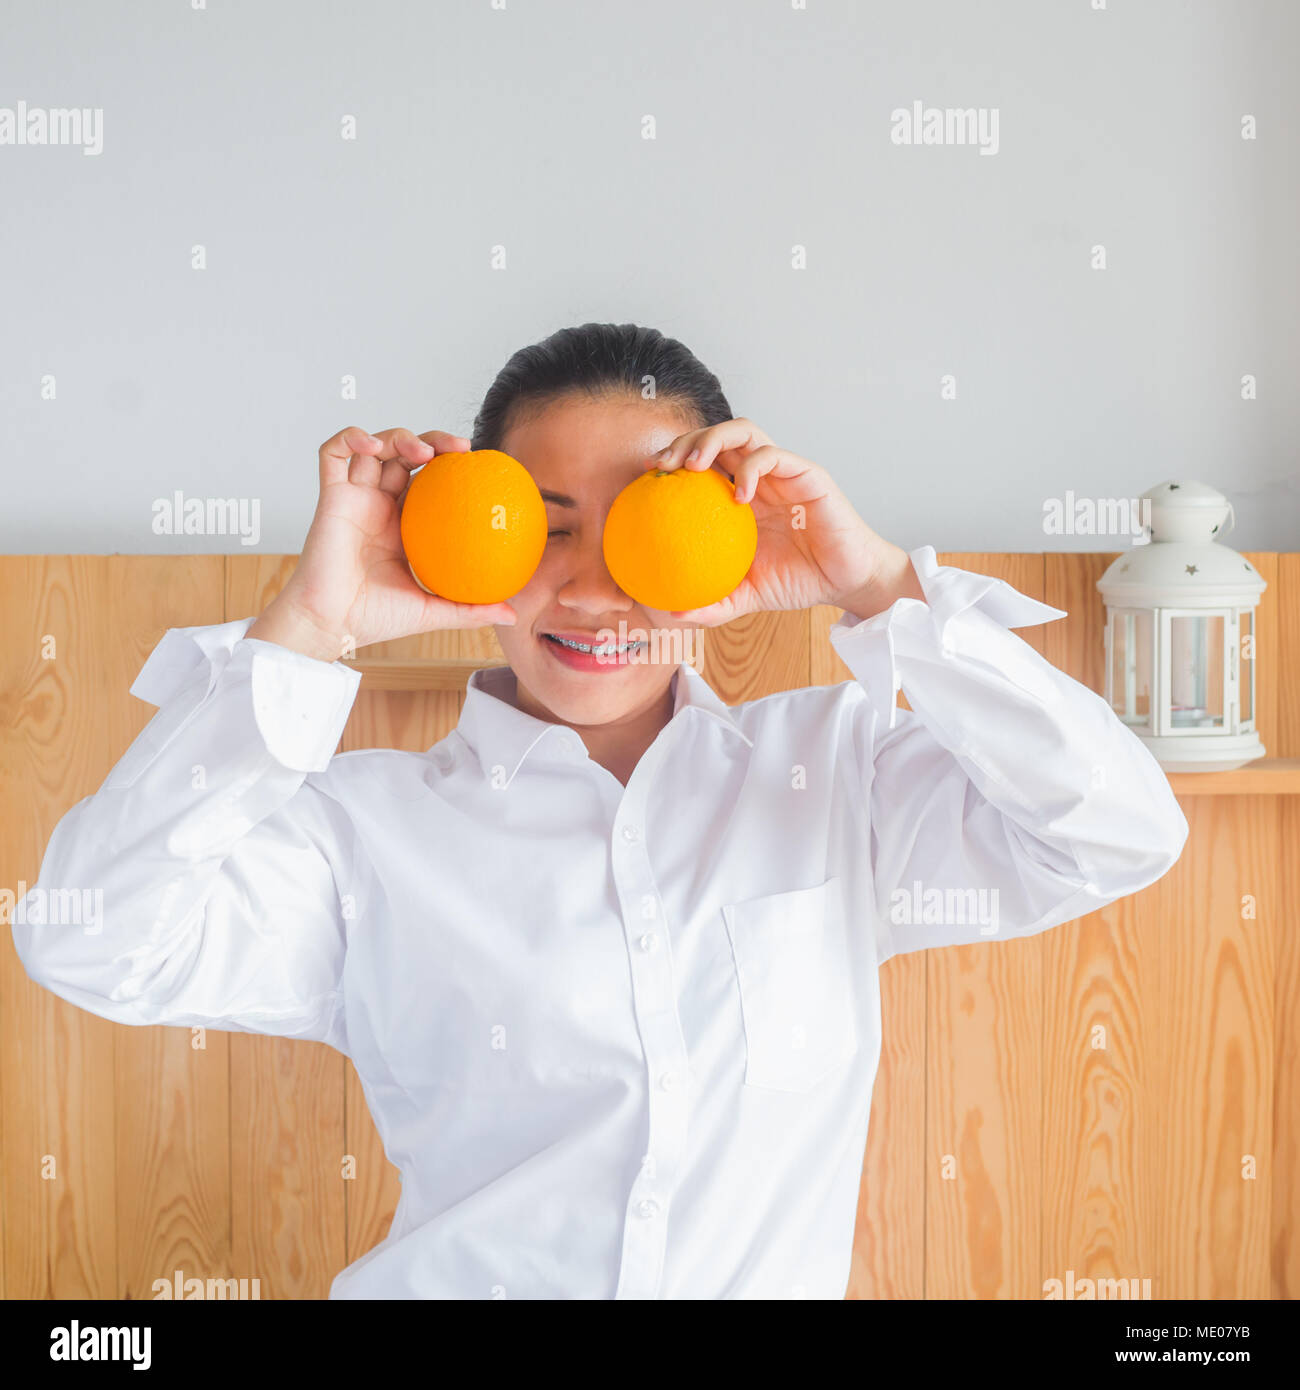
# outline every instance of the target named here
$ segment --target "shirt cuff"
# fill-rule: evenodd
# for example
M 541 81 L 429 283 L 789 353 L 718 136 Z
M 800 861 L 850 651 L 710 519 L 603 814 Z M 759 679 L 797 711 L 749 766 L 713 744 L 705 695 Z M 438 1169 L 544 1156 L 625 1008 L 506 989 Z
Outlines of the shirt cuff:
M 244 637 L 256 618 L 249 617 L 222 624 L 168 629 L 129 688 L 131 694 L 161 708 L 192 685 L 201 702 L 210 694 L 223 674 L 248 673 L 256 726 L 272 756 L 292 771 L 323 771 L 333 755 L 350 712 L 362 676 L 340 662 L 324 662 L 275 643 Z
M 897 641 L 902 632 L 949 657 L 976 644 L 961 641 L 962 615 L 974 610 L 1004 629 L 1036 625 L 1068 616 L 1066 612 L 1026 596 L 1001 579 L 938 564 L 934 547 L 926 544 L 908 553 L 926 599 L 898 598 L 888 609 L 864 620 L 846 612 L 830 628 L 830 643 L 875 701 L 878 711 L 888 710 L 888 728 L 895 728 L 897 716 L 896 693 L 902 686 L 897 653 Z

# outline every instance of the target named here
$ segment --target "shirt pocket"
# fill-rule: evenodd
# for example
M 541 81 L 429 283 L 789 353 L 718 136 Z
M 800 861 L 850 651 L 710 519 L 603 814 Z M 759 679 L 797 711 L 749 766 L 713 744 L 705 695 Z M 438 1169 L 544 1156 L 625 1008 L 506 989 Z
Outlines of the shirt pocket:
M 787 1092 L 808 1092 L 858 1051 L 848 946 L 845 936 L 842 908 L 837 895 L 838 877 L 819 885 L 774 894 L 722 906 L 737 973 L 746 1048 L 746 1085 Z

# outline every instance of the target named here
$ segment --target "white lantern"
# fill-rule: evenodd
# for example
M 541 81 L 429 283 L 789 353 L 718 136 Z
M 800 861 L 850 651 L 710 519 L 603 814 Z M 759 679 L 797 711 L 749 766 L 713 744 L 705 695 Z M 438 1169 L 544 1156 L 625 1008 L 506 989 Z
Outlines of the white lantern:
M 1233 508 L 1222 493 L 1201 483 L 1168 481 L 1143 494 L 1143 531 L 1150 541 L 1114 560 L 1097 584 L 1106 606 L 1106 700 L 1169 772 L 1233 769 L 1264 756 L 1265 750 L 1255 730 L 1255 611 L 1266 582 L 1243 556 L 1216 541 Z

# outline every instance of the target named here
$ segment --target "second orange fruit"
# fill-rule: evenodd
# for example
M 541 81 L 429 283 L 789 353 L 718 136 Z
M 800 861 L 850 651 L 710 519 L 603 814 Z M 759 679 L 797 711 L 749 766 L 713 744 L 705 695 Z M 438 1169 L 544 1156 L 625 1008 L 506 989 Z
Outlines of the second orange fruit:
M 752 506 L 735 502 L 733 484 L 716 469 L 691 470 L 684 468 L 649 471 L 622 489 L 612 504 L 604 526 L 603 553 L 609 573 L 624 592 L 642 606 L 669 612 L 701 608 L 729 596 L 745 577 L 756 555 L 757 525 Z

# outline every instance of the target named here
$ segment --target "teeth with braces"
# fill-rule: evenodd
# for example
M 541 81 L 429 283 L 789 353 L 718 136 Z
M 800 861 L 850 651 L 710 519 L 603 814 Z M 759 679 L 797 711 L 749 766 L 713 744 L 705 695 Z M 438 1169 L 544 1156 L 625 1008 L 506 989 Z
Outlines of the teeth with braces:
M 588 654 L 609 656 L 632 651 L 644 645 L 641 641 L 631 641 L 621 644 L 617 644 L 610 642 L 593 645 L 579 642 L 552 634 L 546 634 L 551 640 L 572 649 Z

